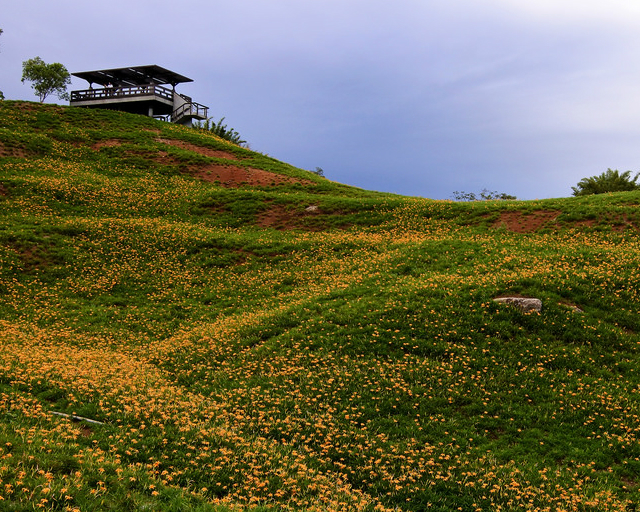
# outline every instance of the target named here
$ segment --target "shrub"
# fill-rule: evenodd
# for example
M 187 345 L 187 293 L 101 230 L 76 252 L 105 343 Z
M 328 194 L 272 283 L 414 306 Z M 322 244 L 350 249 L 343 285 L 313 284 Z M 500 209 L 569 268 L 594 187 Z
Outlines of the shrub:
M 621 173 L 617 170 L 609 169 L 601 175 L 584 178 L 578 183 L 576 187 L 572 187 L 574 196 L 581 196 L 611 192 L 628 191 L 640 189 L 640 185 L 637 184 L 638 177 L 640 176 L 640 171 L 631 179 L 631 170 Z
M 453 196 L 456 201 L 468 201 L 491 200 L 513 200 L 517 199 L 516 196 L 511 195 L 504 193 L 499 193 L 496 191 L 491 191 L 487 189 L 483 189 L 478 195 L 472 192 L 457 191 L 453 192 Z
M 232 128 L 227 128 L 227 125 L 222 124 L 225 118 L 223 117 L 216 124 L 210 117 L 201 123 L 194 124 L 194 128 L 211 132 L 218 136 L 239 146 L 243 145 L 247 142 L 241 139 L 240 134 Z

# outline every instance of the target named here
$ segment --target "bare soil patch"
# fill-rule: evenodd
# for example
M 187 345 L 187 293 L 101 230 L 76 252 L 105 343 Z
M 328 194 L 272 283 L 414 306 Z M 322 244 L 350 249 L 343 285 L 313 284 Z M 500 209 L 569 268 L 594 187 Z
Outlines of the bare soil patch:
M 497 228 L 505 228 L 509 231 L 520 233 L 532 233 L 544 228 L 558 229 L 565 228 L 571 228 L 575 229 L 586 228 L 591 228 L 598 224 L 609 223 L 613 231 L 620 232 L 628 230 L 639 230 L 640 228 L 635 221 L 631 219 L 625 214 L 617 215 L 613 214 L 604 219 L 585 219 L 566 223 L 558 224 L 556 221 L 562 212 L 555 210 L 539 210 L 534 212 L 518 211 L 503 211 L 497 220 L 493 223 L 492 227 Z
M 106 139 L 108 140 L 99 141 L 95 143 L 90 147 L 95 150 L 99 150 L 104 147 L 114 147 L 121 146 L 123 142 L 119 139 Z
M 209 165 L 189 167 L 187 173 L 204 181 L 214 183 L 220 184 L 221 186 L 233 188 L 243 186 L 273 186 L 296 183 L 307 184 L 314 184 L 308 180 L 299 179 L 253 168 L 247 168 L 231 164 L 227 165 L 219 164 L 213 164 Z
M 26 245 L 15 243 L 10 243 L 9 245 L 11 249 L 15 251 L 18 255 L 25 271 L 30 272 L 39 269 L 49 267 L 53 262 L 42 249 L 35 245 L 28 246 Z
M 169 145 L 197 153 L 201 155 L 211 157 L 237 161 L 239 158 L 231 152 L 213 149 L 189 143 L 184 141 L 173 139 L 156 138 L 156 141 L 160 143 Z
M 275 205 L 262 212 L 256 222 L 259 227 L 272 227 L 276 229 L 287 230 L 294 229 L 299 226 L 299 222 L 297 221 L 297 217 L 294 213 L 279 205 Z
M 23 148 L 11 147 L 7 147 L 0 141 L 0 157 L 6 157 L 23 158 L 27 156 L 27 152 Z
M 224 187 L 261 186 L 265 187 L 297 183 L 308 185 L 314 185 L 312 181 L 287 176 L 254 168 L 244 167 L 238 165 L 219 163 L 206 164 L 190 165 L 183 170 L 187 174 L 207 182 L 216 183 Z M 182 148 L 208 157 L 236 161 L 240 159 L 230 152 L 201 147 L 180 140 L 156 138 L 157 142 Z M 142 156 L 158 163 L 182 166 L 183 162 L 163 150 L 159 150 L 153 153 L 144 153 L 128 152 L 128 156 L 137 155 Z M 93 144 L 91 149 L 98 150 L 105 147 L 122 146 L 122 141 L 118 139 L 107 139 Z
M 290 230 L 299 229 L 309 231 L 322 231 L 328 229 L 328 224 L 326 221 L 326 214 L 319 209 L 315 207 L 308 208 L 302 212 L 289 210 L 281 205 L 273 205 L 261 213 L 256 222 L 258 226 L 266 228 L 273 228 L 279 230 Z M 347 224 L 339 226 L 340 229 L 344 229 L 349 226 Z M 314 218 L 313 222 L 309 222 L 310 218 Z M 336 214 L 332 213 L 333 218 Z
M 572 227 L 577 228 L 583 228 L 581 227 L 588 228 L 593 227 L 596 223 L 595 219 L 587 219 L 580 221 L 576 221 L 572 223 Z
M 613 226 L 613 230 L 618 232 L 622 232 L 628 229 L 632 229 L 636 230 L 639 228 L 631 221 L 630 221 L 627 215 L 624 214 L 619 217 L 618 223 Z
M 512 211 L 503 211 L 493 225 L 494 228 L 505 227 L 507 230 L 519 233 L 529 233 L 537 231 L 546 225 L 553 223 L 562 212 L 554 210 L 540 210 L 532 212 Z

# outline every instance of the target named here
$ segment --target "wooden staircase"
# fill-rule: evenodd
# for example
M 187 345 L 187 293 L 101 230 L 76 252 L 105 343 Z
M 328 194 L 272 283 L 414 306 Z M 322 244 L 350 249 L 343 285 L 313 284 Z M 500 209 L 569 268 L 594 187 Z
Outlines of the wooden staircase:
M 207 119 L 208 107 L 205 106 L 192 101 L 190 97 L 180 94 L 176 94 L 174 98 L 174 105 L 178 105 L 173 111 L 169 120 L 173 123 L 185 124 L 190 125 L 193 119 L 202 120 Z

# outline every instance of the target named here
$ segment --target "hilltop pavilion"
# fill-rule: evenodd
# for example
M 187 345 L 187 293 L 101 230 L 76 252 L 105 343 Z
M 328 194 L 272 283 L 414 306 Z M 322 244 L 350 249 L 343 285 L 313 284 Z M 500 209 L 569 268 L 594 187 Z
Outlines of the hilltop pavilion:
M 72 75 L 85 80 L 90 84 L 88 89 L 71 92 L 70 105 L 75 106 L 112 109 L 150 116 L 175 123 L 190 125 L 193 119 L 203 120 L 207 118 L 208 107 L 193 102 L 191 98 L 175 91 L 176 84 L 194 81 L 189 78 L 156 65 L 142 66 L 72 73 Z M 99 87 L 93 88 L 96 83 Z

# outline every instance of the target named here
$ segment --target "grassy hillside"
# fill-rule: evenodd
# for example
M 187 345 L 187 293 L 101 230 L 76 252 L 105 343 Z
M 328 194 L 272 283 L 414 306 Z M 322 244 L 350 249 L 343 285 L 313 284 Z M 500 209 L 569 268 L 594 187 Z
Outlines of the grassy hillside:
M 293 510 L 631 511 L 640 507 L 640 346 L 639 193 L 537 201 L 459 203 L 402 197 L 350 188 L 218 139 L 212 135 L 134 115 L 0 101 L 0 510 L 152 511 Z M 543 312 L 526 314 L 492 299 L 511 294 L 542 299 Z

